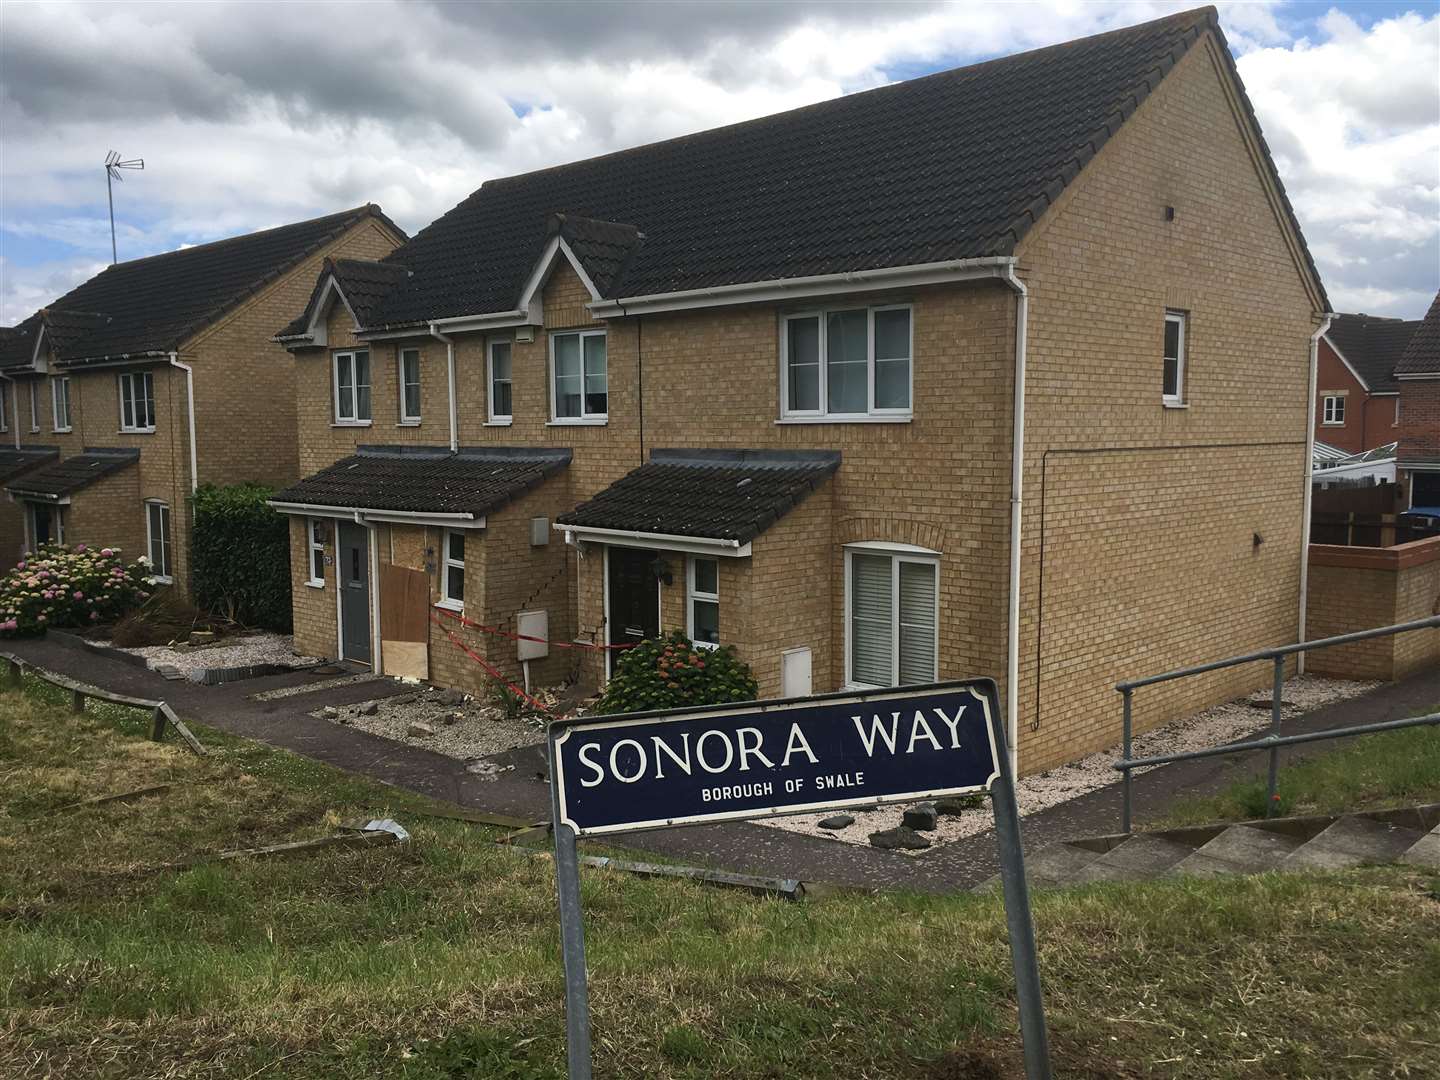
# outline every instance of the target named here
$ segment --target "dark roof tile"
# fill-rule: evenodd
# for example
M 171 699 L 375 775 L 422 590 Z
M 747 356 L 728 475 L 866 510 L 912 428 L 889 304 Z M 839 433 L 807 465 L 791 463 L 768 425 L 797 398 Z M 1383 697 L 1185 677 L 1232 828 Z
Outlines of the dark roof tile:
M 20 448 L 8 447 L 0 450 L 0 485 L 7 482 L 38 466 L 43 465 L 58 458 L 58 447 L 25 446 Z
M 139 449 L 119 448 L 85 448 L 83 452 L 26 473 L 20 478 L 6 483 L 6 491 L 26 497 L 55 500 L 80 490 L 100 479 L 137 463 L 140 456 Z
M 478 516 L 490 513 L 567 467 L 571 459 L 570 449 L 514 448 L 463 448 L 457 453 L 442 447 L 375 447 L 362 447 L 359 453 L 301 480 L 273 497 L 274 502 L 366 510 L 439 514 L 473 514 Z
M 1393 392 L 1398 388 L 1393 377 L 1399 360 L 1421 322 L 1378 317 L 1361 314 L 1337 314 L 1325 336 L 1356 372 L 1372 392 Z
M 758 451 L 654 450 L 650 462 L 630 472 L 586 502 L 555 520 L 563 525 L 734 541 L 743 544 L 758 536 L 807 497 L 840 466 L 839 451 L 796 452 Z
M 1397 374 L 1425 374 L 1440 373 L 1440 294 L 1438 292 L 1427 313 L 1418 325 L 1408 341 L 1395 369 Z

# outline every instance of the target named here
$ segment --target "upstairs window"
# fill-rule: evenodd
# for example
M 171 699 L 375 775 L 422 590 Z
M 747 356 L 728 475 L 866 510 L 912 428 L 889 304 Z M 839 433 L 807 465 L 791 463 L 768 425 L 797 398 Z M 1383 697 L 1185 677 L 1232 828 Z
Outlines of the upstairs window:
M 402 349 L 399 354 L 400 423 L 405 424 L 418 424 L 421 420 L 420 377 L 420 351 L 416 349 Z
M 121 430 L 128 432 L 153 432 L 155 428 L 155 409 L 152 373 L 147 372 L 122 373 L 119 377 L 119 390 L 121 413 Z
M 37 382 L 31 380 L 28 384 L 30 431 L 34 433 L 40 431 L 40 415 L 38 401 Z
M 52 394 L 53 428 L 55 432 L 67 432 L 72 429 L 70 387 L 70 377 L 55 377 L 51 382 Z
M 1187 316 L 1182 312 L 1168 311 L 1165 316 L 1163 355 L 1163 370 L 1162 403 L 1168 406 L 1178 406 L 1184 404 L 1184 391 L 1187 325 Z
M 493 423 L 504 423 L 513 419 L 512 383 L 512 343 L 508 341 L 491 341 L 488 347 L 488 420 Z
M 0 382 L 0 432 L 8 431 L 8 386 Z
M 334 366 L 335 415 L 337 424 L 365 425 L 371 423 L 371 392 L 370 359 L 368 349 L 334 353 Z
M 921 549 L 908 550 L 886 545 L 859 545 L 846 549 L 847 684 L 858 686 L 884 687 L 928 683 L 937 680 L 938 648 L 938 557 Z
M 465 569 L 465 533 L 460 530 L 446 530 L 443 535 L 443 553 L 441 578 L 442 592 L 441 605 L 460 611 L 464 603 Z
M 551 338 L 552 394 L 552 419 L 557 422 L 602 422 L 608 417 L 608 384 L 606 335 L 604 330 L 553 334 Z
M 171 557 L 172 548 L 171 539 L 171 516 L 169 506 L 162 502 L 152 501 L 146 503 L 148 552 L 151 561 L 153 574 L 158 580 L 170 584 L 173 580 Z
M 1342 395 L 1327 395 L 1323 397 L 1322 424 L 1332 426 L 1343 426 L 1345 422 L 1346 396 Z
M 695 556 L 690 558 L 687 584 L 689 596 L 688 635 L 697 647 L 716 648 L 720 645 L 719 629 L 718 559 Z
M 782 329 L 782 418 L 850 418 L 870 416 L 909 416 L 912 408 L 912 309 L 907 304 L 798 314 L 785 317 Z

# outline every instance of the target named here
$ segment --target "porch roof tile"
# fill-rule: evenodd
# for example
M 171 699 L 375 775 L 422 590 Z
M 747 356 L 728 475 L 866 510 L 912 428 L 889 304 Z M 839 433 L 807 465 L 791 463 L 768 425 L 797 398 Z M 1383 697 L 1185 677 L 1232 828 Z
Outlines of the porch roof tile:
M 6 490 L 20 497 L 47 500 L 56 500 L 80 490 L 100 479 L 137 463 L 140 456 L 139 450 L 131 448 L 85 448 L 83 452 L 41 467 L 7 483 Z

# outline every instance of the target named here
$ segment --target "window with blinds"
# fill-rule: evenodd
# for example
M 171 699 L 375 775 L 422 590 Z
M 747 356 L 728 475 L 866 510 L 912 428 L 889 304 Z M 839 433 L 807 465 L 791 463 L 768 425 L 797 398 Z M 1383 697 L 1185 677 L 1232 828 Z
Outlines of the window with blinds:
M 849 624 L 848 683 L 875 686 L 913 685 L 937 680 L 938 563 L 932 558 L 858 550 L 848 551 L 847 598 Z

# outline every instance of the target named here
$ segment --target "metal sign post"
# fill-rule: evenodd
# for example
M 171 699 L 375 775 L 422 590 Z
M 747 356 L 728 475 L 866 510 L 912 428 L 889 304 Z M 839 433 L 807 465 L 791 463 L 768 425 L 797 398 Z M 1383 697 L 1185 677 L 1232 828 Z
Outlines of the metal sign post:
M 820 812 L 990 791 L 992 798 L 1028 1080 L 1049 1080 L 1051 1075 L 1042 997 L 1013 782 L 995 682 L 986 678 L 909 688 L 660 712 L 555 721 L 548 729 L 553 824 L 565 973 L 569 1080 L 591 1080 L 590 1032 L 576 838 L 711 821 L 744 820 L 804 812 Z

